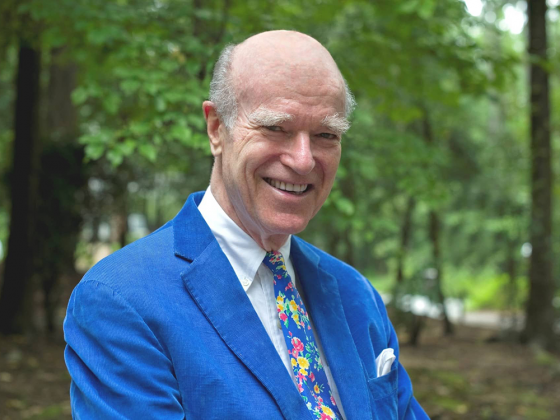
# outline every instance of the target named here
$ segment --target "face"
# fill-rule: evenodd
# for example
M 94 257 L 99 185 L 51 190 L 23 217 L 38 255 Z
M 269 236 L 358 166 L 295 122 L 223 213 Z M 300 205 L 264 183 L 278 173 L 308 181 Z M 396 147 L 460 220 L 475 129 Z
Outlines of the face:
M 220 127 L 221 149 L 216 164 L 220 166 L 220 176 L 212 178 L 212 189 L 218 201 L 231 218 L 256 240 L 265 249 L 277 248 L 284 242 L 288 235 L 302 231 L 324 203 L 332 188 L 341 155 L 341 135 L 328 121 L 330 116 L 344 114 L 344 99 L 342 87 L 336 77 L 329 83 L 322 79 L 304 79 L 294 82 L 294 77 L 278 77 L 274 80 L 266 78 L 238 98 L 238 118 L 235 127 L 228 133 L 224 127 Z

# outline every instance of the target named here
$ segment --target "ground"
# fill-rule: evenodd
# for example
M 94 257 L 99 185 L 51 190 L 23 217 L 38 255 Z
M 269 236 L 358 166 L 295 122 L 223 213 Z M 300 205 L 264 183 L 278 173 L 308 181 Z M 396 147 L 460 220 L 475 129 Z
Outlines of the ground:
M 476 419 L 501 420 L 554 420 L 560 417 L 560 358 L 511 342 L 488 342 L 496 333 L 490 330 L 462 327 L 458 328 L 454 337 L 441 338 L 439 325 L 431 323 L 423 334 L 419 347 L 401 346 L 401 360 L 412 378 L 416 396 L 433 420 Z M 65 369 L 63 357 L 63 343 L 43 340 L 31 340 L 20 338 L 0 338 L 0 420 L 39 419 L 71 419 L 68 396 L 69 377 Z
M 411 376 L 415 395 L 433 420 L 475 419 L 488 420 L 555 420 L 560 418 L 560 357 L 518 344 L 515 340 L 506 341 L 497 340 L 497 331 L 463 327 L 457 328 L 455 336 L 447 338 L 441 338 L 441 327 L 432 325 L 422 336 L 421 343 L 418 347 L 401 346 L 401 361 Z

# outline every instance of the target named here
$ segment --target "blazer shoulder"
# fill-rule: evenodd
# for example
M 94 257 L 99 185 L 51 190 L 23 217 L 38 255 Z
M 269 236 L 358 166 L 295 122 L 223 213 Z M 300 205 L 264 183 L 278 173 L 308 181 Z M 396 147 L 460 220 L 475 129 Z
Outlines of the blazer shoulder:
M 358 285 L 356 283 L 368 288 L 374 289 L 368 279 L 355 268 L 347 263 L 337 258 L 304 240 L 296 236 L 295 238 L 301 250 L 307 255 L 310 251 L 319 257 L 319 267 L 333 275 L 339 280 L 339 285 L 342 285 L 350 283 L 354 287 Z M 344 281 L 340 281 L 342 278 Z
M 350 265 L 326 252 L 306 241 L 298 237 L 294 237 L 303 253 L 309 255 L 309 251 L 315 254 L 319 257 L 319 266 L 323 269 L 335 275 L 340 274 L 358 278 L 369 283 L 369 281 L 356 269 Z
M 134 281 L 140 281 L 145 278 L 153 275 L 157 268 L 166 265 L 172 264 L 174 259 L 173 242 L 173 227 L 172 220 L 152 233 L 118 250 L 96 263 L 82 278 L 81 282 L 86 282 L 92 280 L 103 283 L 115 289 L 119 289 L 119 284 L 125 282 L 130 285 Z

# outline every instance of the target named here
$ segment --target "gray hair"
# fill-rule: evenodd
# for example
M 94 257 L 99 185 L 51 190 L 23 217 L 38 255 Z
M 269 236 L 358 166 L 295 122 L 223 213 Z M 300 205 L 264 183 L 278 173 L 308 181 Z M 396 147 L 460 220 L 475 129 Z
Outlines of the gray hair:
M 228 130 L 232 129 L 237 118 L 237 102 L 233 84 L 231 77 L 231 67 L 235 45 L 230 43 L 222 51 L 215 65 L 212 79 L 210 85 L 209 100 L 214 103 L 218 116 L 224 123 Z
M 233 129 L 237 116 L 237 100 L 231 75 L 231 67 L 233 59 L 233 54 L 236 44 L 228 44 L 222 51 L 215 65 L 212 79 L 210 84 L 209 99 L 215 105 L 217 114 L 228 130 Z M 345 94 L 345 107 L 344 114 L 347 119 L 356 107 L 356 102 L 354 96 L 350 90 L 345 79 L 343 78 Z

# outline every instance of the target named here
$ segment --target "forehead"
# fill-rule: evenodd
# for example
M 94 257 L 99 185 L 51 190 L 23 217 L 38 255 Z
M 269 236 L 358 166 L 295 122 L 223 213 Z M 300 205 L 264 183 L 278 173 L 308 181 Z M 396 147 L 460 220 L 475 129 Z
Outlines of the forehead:
M 345 102 L 344 87 L 341 77 L 328 73 L 295 68 L 277 68 L 270 71 L 259 72 L 259 76 L 241 83 L 237 84 L 236 94 L 239 108 L 244 112 L 250 113 L 261 107 L 272 109 L 292 114 L 309 113 L 329 115 L 335 113 L 343 114 Z
M 300 34 L 284 33 L 280 34 L 262 34 L 237 47 L 234 53 L 232 67 L 233 85 L 240 110 L 251 112 L 262 106 L 269 108 L 303 107 L 308 110 L 323 108 L 327 108 L 331 111 L 343 113 L 345 100 L 343 79 L 334 61 L 326 49 L 316 41 Z M 280 109 L 284 112 L 291 112 L 287 109 Z

